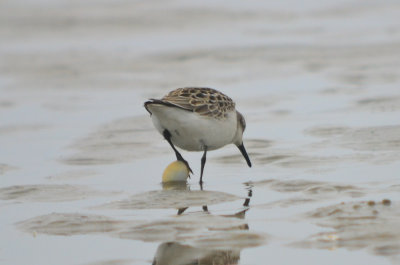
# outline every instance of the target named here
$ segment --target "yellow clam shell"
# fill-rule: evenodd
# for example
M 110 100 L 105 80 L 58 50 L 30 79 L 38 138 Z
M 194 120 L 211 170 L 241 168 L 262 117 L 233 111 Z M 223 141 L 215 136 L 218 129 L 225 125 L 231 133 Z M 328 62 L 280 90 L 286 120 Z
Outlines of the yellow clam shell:
M 189 176 L 189 170 L 185 163 L 181 161 L 175 161 L 173 162 L 167 166 L 163 173 L 162 180 L 163 183 L 168 182 L 186 181 Z

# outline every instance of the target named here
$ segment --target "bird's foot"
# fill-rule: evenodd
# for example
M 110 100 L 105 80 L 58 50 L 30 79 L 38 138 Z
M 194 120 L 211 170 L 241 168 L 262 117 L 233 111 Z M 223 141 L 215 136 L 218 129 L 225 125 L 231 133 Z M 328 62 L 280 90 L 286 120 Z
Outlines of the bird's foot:
M 185 160 L 186 161 L 182 161 L 185 163 L 189 170 L 191 174 L 194 174 L 192 170 L 189 165 L 189 163 Z M 190 174 L 189 177 L 190 179 Z
M 203 189 L 203 181 L 201 180 L 199 182 L 201 192 Z

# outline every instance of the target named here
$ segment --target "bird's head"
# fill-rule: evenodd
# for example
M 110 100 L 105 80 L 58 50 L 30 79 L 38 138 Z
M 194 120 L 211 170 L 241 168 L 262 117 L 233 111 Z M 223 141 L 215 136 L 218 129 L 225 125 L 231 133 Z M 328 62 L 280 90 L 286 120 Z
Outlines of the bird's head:
M 237 128 L 235 136 L 233 142 L 238 148 L 245 159 L 249 167 L 253 166 L 252 165 L 250 160 L 243 143 L 243 134 L 246 128 L 246 124 L 245 120 L 243 116 L 240 112 L 236 111 L 237 117 Z

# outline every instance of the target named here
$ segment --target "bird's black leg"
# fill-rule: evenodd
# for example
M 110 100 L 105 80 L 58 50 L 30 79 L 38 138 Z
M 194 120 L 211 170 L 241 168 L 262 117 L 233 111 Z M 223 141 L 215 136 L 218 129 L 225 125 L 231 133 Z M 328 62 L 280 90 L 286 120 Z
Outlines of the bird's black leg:
M 193 172 L 190 167 L 188 163 L 182 156 L 177 149 L 176 149 L 171 140 L 171 136 L 170 132 L 166 129 L 163 131 L 163 135 L 164 137 L 170 145 L 174 151 L 176 156 L 177 160 L 180 161 L 184 162 L 187 166 L 190 172 L 193 174 Z
M 201 159 L 201 169 L 200 184 L 204 183 L 203 182 L 202 179 L 204 168 L 206 161 L 207 146 L 204 146 L 204 151 L 203 155 Z
M 164 137 L 170 145 L 174 151 L 177 158 L 177 160 L 182 161 L 183 159 L 183 158 L 177 149 L 176 149 L 171 140 L 171 135 L 169 131 L 165 129 L 163 132 L 163 135 Z

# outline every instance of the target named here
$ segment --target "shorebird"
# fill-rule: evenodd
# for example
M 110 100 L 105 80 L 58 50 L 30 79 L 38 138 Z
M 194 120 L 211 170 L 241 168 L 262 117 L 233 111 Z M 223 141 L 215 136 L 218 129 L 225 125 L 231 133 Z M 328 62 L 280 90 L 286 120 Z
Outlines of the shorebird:
M 228 144 L 232 143 L 236 145 L 245 159 L 249 167 L 251 167 L 251 162 L 244 146 L 242 138 L 246 125 L 243 115 L 235 109 L 235 103 L 231 98 L 220 92 L 211 88 L 195 87 L 176 88 L 161 99 L 150 99 L 144 103 L 144 106 L 151 116 L 154 126 L 163 136 L 173 149 L 178 160 L 183 162 L 187 165 L 189 170 L 193 173 L 187 162 L 178 151 L 175 146 L 188 151 L 204 151 L 203 155 L 201 159 L 201 166 L 200 185 L 202 181 L 207 151 L 216 150 Z

